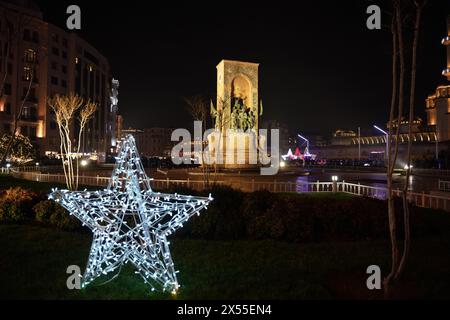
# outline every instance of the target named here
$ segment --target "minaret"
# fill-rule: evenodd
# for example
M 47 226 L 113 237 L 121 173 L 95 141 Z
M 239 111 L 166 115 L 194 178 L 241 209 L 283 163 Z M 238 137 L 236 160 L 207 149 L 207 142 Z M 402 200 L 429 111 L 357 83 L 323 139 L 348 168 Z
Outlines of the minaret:
M 450 85 L 447 83 L 438 87 L 433 95 L 430 95 L 426 101 L 427 123 L 430 126 L 435 126 L 436 137 L 439 142 L 446 141 L 450 141 Z M 442 75 L 450 81 L 450 15 L 447 18 L 447 35 L 442 39 L 442 44 L 447 47 L 447 67 L 442 71 Z M 438 146 L 436 143 L 436 154 L 438 154 Z
M 450 14 L 447 18 L 447 34 L 442 41 L 442 44 L 446 46 L 447 48 L 447 64 L 446 68 L 445 68 L 442 73 L 443 75 L 444 76 L 448 78 L 446 79 L 450 81 Z

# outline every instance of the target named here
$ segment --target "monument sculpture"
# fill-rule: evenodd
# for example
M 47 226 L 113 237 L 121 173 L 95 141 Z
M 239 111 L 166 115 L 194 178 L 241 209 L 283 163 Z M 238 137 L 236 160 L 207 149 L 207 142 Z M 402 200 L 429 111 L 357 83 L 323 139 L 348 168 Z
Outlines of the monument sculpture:
M 259 64 L 239 61 L 222 60 L 217 67 L 217 102 L 215 106 L 211 100 L 211 115 L 214 121 L 216 132 L 208 137 L 209 143 L 209 152 L 212 162 L 219 163 L 220 166 L 226 168 L 245 168 L 258 167 L 258 154 L 263 138 L 259 136 L 259 118 L 263 113 L 262 103 L 259 100 L 259 85 L 258 80 Z

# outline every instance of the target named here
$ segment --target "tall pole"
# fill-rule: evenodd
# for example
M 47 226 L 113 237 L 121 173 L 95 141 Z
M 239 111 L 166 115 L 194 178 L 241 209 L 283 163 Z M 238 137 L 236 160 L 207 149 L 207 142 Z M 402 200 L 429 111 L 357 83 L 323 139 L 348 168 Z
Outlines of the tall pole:
M 303 136 L 299 134 L 298 133 L 298 137 L 299 137 L 306 142 L 307 146 L 306 149 L 304 153 L 303 162 L 303 166 L 305 166 L 306 162 L 305 156 L 306 154 L 306 150 L 308 151 L 308 155 L 310 153 L 309 150 L 310 145 L 309 144 L 309 139 L 308 139 Z
M 374 124 L 374 128 L 379 131 L 385 135 L 386 143 L 385 161 L 385 162 L 388 168 L 389 165 L 388 163 L 389 151 L 389 136 L 388 132 L 387 132 L 379 127 L 375 125 Z
M 386 167 L 389 167 L 389 163 L 388 165 L 389 159 L 389 134 L 386 134 L 386 150 L 385 159 Z
M 361 129 L 362 128 L 358 127 L 358 160 L 361 161 Z
M 439 150 L 438 141 L 439 143 L 438 127 L 437 120 L 436 122 L 436 126 L 435 141 L 436 139 L 435 150 L 436 148 L 435 153 L 436 160 L 438 163 L 438 167 L 439 165 Z

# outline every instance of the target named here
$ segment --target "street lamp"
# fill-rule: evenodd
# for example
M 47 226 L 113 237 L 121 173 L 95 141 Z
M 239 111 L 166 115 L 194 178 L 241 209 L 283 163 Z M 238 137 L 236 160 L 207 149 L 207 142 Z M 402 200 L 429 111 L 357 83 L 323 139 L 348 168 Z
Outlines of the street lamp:
M 299 137 L 307 143 L 307 148 L 309 153 L 309 140 L 301 135 L 299 133 L 298 136 Z
M 385 156 L 386 166 L 388 166 L 389 148 L 389 136 L 388 132 L 387 132 L 376 125 L 374 125 L 374 128 L 382 133 L 386 136 L 386 151 Z
M 338 176 L 332 176 L 332 192 L 334 193 L 338 192 L 338 178 L 339 180 Z
M 303 167 L 305 166 L 306 162 L 306 158 L 305 158 L 309 153 L 309 140 L 303 136 L 299 134 L 298 133 L 298 137 L 305 141 L 307 144 L 307 146 L 304 153 L 303 160 Z

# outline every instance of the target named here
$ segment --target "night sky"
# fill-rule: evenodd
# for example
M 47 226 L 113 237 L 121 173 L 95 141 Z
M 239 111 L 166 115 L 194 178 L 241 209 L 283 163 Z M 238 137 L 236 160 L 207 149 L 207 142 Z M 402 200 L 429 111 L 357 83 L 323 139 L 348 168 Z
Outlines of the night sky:
M 264 103 L 265 113 L 263 120 L 278 120 L 288 125 L 292 131 L 329 134 L 337 128 L 357 130 L 358 125 L 369 130 L 374 122 L 383 125 L 387 122 L 391 91 L 391 35 L 389 30 L 369 31 L 366 27 L 366 7 L 371 4 L 378 4 L 387 13 L 383 15 L 383 25 L 389 25 L 389 1 L 317 1 L 273 2 L 267 5 L 262 2 L 223 2 L 197 3 L 158 2 L 126 1 L 121 4 L 109 1 L 36 1 L 44 13 L 44 19 L 65 28 L 67 5 L 78 4 L 82 10 L 82 36 L 98 48 L 109 60 L 115 77 L 120 80 L 120 113 L 124 116 L 126 126 L 141 127 L 190 127 L 190 118 L 182 98 L 200 94 L 214 97 L 216 89 L 216 65 L 223 59 L 239 60 L 260 63 L 260 95 Z M 450 12 L 450 2 L 445 0 L 430 0 L 425 13 L 419 57 L 416 112 L 425 119 L 424 99 L 446 80 L 440 75 L 446 64 L 446 52 L 440 42 L 446 33 L 446 17 Z

